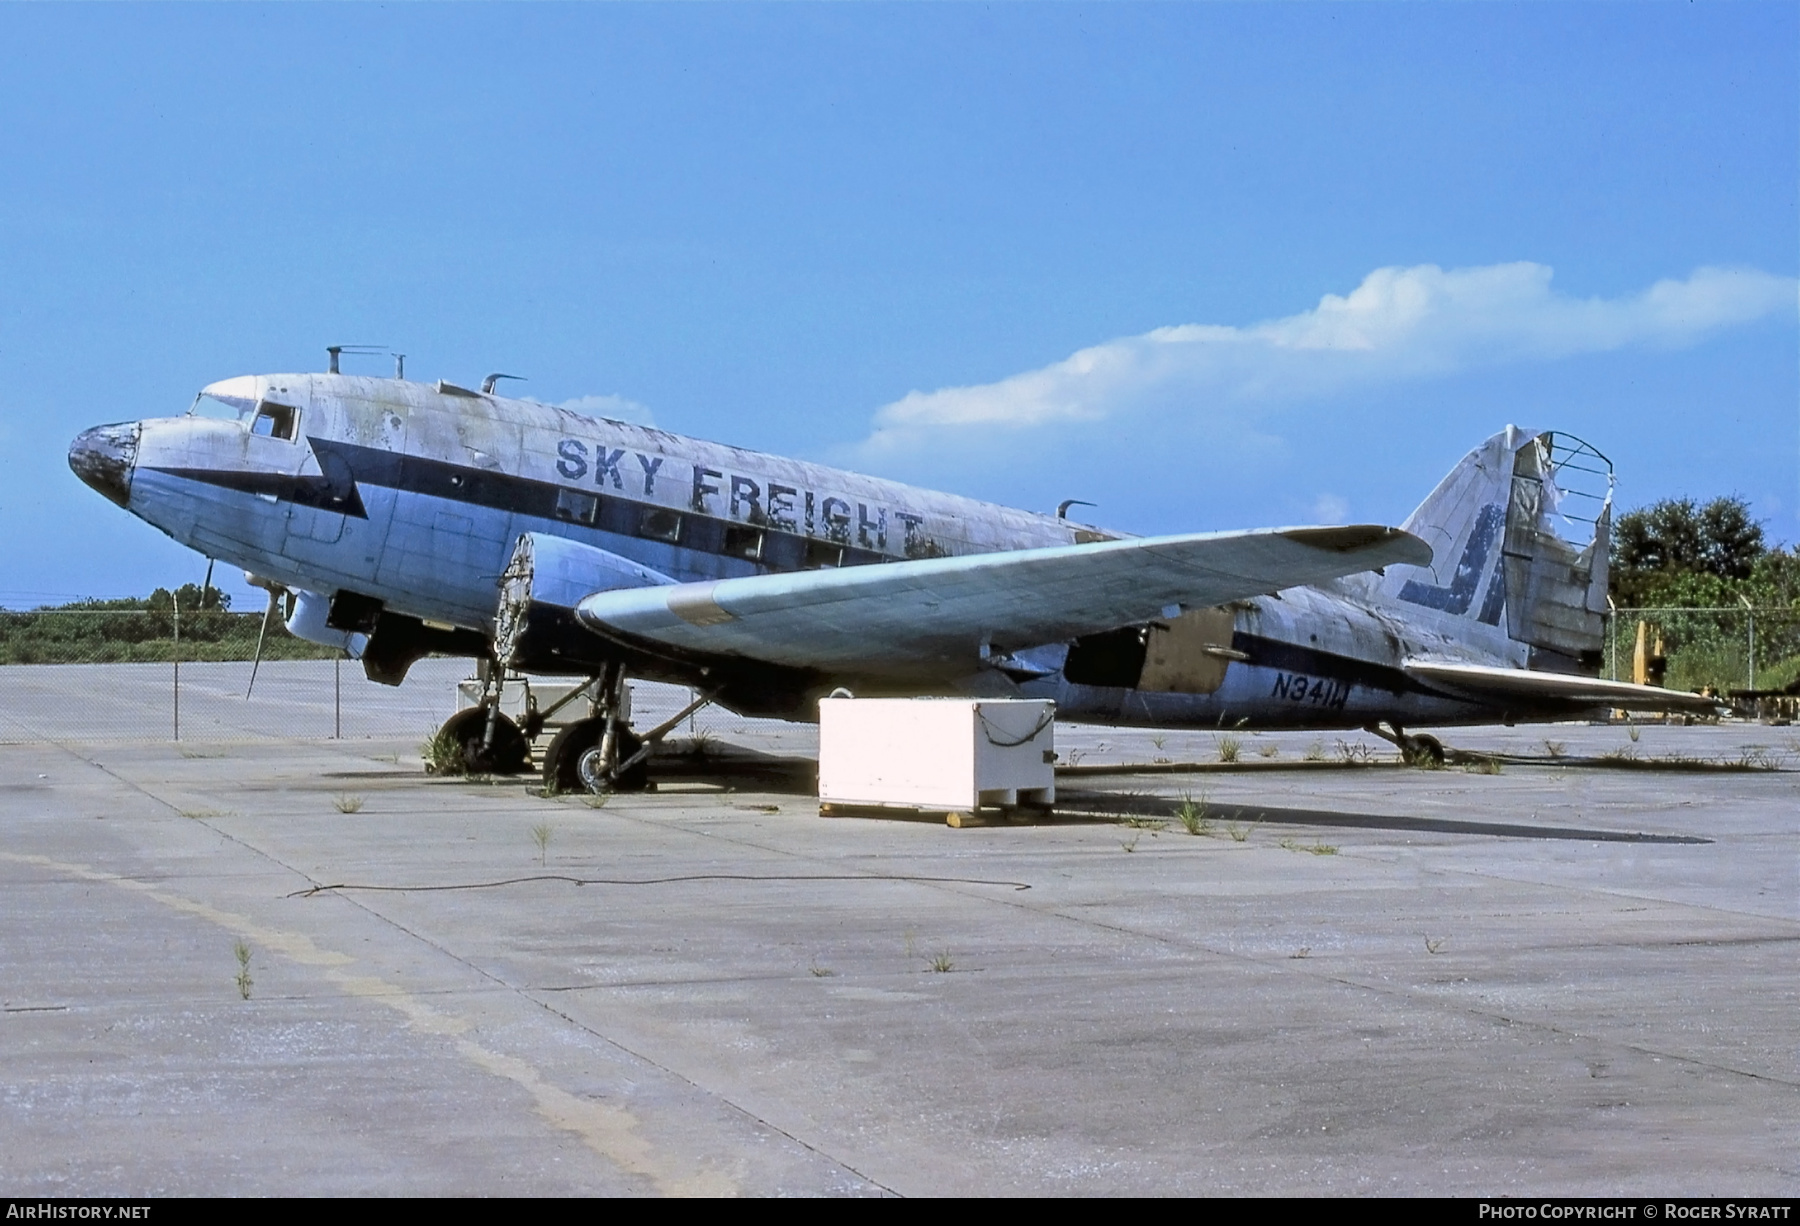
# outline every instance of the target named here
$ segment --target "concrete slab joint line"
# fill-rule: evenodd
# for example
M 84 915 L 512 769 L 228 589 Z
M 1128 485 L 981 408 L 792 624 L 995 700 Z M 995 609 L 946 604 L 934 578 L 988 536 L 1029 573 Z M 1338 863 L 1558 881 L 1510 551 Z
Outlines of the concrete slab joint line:
M 550 1125 L 572 1133 L 597 1154 L 628 1173 L 645 1177 L 664 1195 L 717 1197 L 737 1194 L 735 1180 L 722 1172 L 697 1168 L 654 1148 L 638 1134 L 639 1120 L 623 1108 L 580 1097 L 551 1084 L 529 1062 L 492 1050 L 464 1036 L 470 1022 L 434 1008 L 391 982 L 350 972 L 356 958 L 320 947 L 307 935 L 279 928 L 126 877 L 39 855 L 0 852 L 0 860 L 47 869 L 64 875 L 131 890 L 162 905 L 213 924 L 302 965 L 317 969 L 348 994 L 379 1002 L 401 1014 L 412 1028 L 423 1033 L 453 1037 L 457 1053 L 489 1074 L 509 1080 L 531 1094 L 537 1113 Z

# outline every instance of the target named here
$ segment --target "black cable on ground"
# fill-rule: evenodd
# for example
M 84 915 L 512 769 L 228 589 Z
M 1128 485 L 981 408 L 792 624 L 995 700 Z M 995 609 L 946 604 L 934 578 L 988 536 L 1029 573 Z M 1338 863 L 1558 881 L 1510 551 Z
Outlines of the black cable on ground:
M 1032 888 L 1029 884 L 1012 881 L 947 877 L 899 875 L 891 876 L 858 874 L 804 875 L 699 874 L 643 879 L 582 878 L 557 874 L 542 874 L 484 882 L 411 886 L 346 883 L 322 884 L 291 893 L 285 897 L 309 897 L 325 892 L 354 890 L 372 892 L 437 892 L 487 889 L 538 882 L 558 882 L 581 886 L 595 885 L 644 886 L 706 881 L 778 882 L 815 881 L 899 882 L 935 884 L 962 884 L 1005 887 L 1021 892 Z

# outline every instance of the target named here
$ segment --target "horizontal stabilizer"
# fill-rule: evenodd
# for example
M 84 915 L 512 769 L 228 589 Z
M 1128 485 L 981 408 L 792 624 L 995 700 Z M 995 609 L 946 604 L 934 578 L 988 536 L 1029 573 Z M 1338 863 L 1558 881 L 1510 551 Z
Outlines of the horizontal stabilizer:
M 577 606 L 581 622 L 592 630 L 698 655 L 725 655 L 803 669 L 858 675 L 964 675 L 983 653 L 1014 650 L 1159 618 L 1171 606 L 1206 607 L 1394 564 L 1428 565 L 1431 551 L 1423 542 L 1395 528 L 1365 525 L 1165 536 L 921 560 L 594 593 Z
M 1411 662 L 1404 667 L 1409 674 L 1439 686 L 1454 689 L 1488 704 L 1504 707 L 1511 701 L 1522 710 L 1560 705 L 1572 708 L 1607 707 L 1636 711 L 1663 711 L 1715 715 L 1721 704 L 1697 694 L 1583 676 L 1457 663 Z

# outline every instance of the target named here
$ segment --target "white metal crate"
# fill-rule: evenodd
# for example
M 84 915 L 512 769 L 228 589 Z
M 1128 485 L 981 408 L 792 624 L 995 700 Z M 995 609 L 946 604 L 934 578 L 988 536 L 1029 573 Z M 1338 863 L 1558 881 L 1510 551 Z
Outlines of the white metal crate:
M 973 812 L 984 804 L 1004 806 L 1054 803 L 1054 703 L 1047 700 L 991 699 L 830 699 L 820 701 L 819 797 L 822 804 L 905 807 L 930 811 Z

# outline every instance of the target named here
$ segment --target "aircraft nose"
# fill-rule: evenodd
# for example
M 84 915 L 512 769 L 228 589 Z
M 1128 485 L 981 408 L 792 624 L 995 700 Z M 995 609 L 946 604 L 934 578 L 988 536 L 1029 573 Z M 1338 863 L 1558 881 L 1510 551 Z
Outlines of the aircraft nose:
M 68 462 L 73 472 L 85 483 L 121 507 L 128 506 L 132 472 L 136 460 L 141 429 L 139 422 L 93 427 L 74 438 L 68 453 Z

